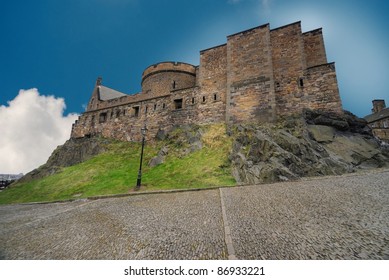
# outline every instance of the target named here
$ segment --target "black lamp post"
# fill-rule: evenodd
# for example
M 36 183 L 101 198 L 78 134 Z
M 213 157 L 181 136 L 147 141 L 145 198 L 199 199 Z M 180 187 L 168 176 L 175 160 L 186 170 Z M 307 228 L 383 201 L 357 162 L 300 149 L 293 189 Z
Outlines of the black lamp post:
M 141 155 L 140 160 L 140 164 L 138 173 L 137 182 L 135 189 L 136 191 L 140 189 L 141 185 L 142 168 L 143 156 L 145 142 L 145 138 L 147 131 L 147 129 L 146 124 L 142 129 L 141 127 L 142 140 Z

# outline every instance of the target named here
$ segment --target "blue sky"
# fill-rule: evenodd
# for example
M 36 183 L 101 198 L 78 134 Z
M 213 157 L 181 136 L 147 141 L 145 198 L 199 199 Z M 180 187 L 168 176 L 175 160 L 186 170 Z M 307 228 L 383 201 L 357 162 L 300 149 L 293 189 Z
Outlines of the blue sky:
M 0 31 L 0 151 L 2 158 L 0 165 L 0 173 L 25 173 L 43 164 L 57 146 L 62 144 L 69 138 L 72 124 L 83 111 L 89 99 L 97 77 L 102 76 L 104 85 L 129 94 L 139 92 L 142 72 L 149 65 L 163 61 L 180 61 L 198 65 L 200 50 L 226 43 L 226 36 L 267 23 L 274 28 L 298 21 L 302 22 L 303 32 L 322 27 L 329 62 L 335 61 L 341 98 L 345 109 L 361 117 L 371 113 L 372 99 L 385 99 L 389 106 L 388 76 L 389 72 L 389 22 L 387 18 L 389 11 L 389 1 L 327 0 L 213 0 L 1 0 Z
M 105 85 L 126 93 L 139 92 L 142 71 L 149 65 L 162 61 L 181 61 L 199 65 L 199 50 L 225 43 L 227 35 L 269 22 L 273 28 L 301 20 L 303 31 L 323 27 L 328 60 L 336 62 L 339 86 L 344 108 L 360 116 L 370 113 L 372 99 L 385 99 L 389 104 L 389 92 L 387 83 L 389 76 L 389 38 L 388 1 L 344 1 L 338 0 L 314 1 L 298 0 L 294 1 L 278 0 L 168 0 L 7 0 L 2 0 L 0 22 L 0 72 L 1 91 L 0 104 L 5 105 L 17 96 L 20 89 L 37 88 L 41 94 L 64 98 L 67 106 L 65 113 L 81 113 L 90 96 L 97 76 L 101 75 Z

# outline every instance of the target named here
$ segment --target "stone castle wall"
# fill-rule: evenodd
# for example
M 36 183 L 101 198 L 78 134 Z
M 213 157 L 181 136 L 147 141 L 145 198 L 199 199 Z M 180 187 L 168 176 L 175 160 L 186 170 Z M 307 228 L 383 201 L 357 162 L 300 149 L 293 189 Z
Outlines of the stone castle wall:
M 94 134 L 100 134 L 104 136 L 129 141 L 140 141 L 140 128 L 147 124 L 149 137 L 153 137 L 160 131 L 167 131 L 176 125 L 195 123 L 199 124 L 221 122 L 233 123 L 246 122 L 274 122 L 278 117 L 299 113 L 305 108 L 342 112 L 342 107 L 339 95 L 334 63 L 327 63 L 323 37 L 320 29 L 302 33 L 300 21 L 280 28 L 273 29 L 267 24 L 228 36 L 226 44 L 200 51 L 200 65 L 196 67 L 187 63 L 163 62 L 149 66 L 142 74 L 142 92 L 130 96 L 102 86 L 100 79 L 96 84 L 86 111 L 79 118 L 73 126 L 72 137 L 82 137 Z
M 327 63 L 326 53 L 325 49 L 323 36 L 322 32 L 322 28 L 303 33 L 304 46 L 306 66 L 307 68 L 312 67 L 317 65 L 321 65 Z
M 250 120 L 273 121 L 275 117 L 275 99 L 274 90 L 273 63 L 271 54 L 270 30 L 268 24 L 260 27 L 249 30 L 232 35 L 227 38 L 228 51 L 227 98 L 228 102 L 226 118 L 227 122 L 240 122 Z

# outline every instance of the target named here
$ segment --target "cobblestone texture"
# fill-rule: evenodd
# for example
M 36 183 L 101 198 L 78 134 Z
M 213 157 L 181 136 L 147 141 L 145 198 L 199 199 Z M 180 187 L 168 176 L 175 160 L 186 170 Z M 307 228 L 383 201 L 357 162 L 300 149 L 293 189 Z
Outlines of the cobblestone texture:
M 41 205 L 28 205 L 6 206 L 0 207 L 0 258 L 7 259 L 226 259 L 227 255 L 224 240 L 223 224 L 220 211 L 219 189 L 203 192 L 194 192 L 137 196 L 84 202 Z
M 221 193 L 235 253 L 238 259 L 389 259 L 389 170 L 381 170 L 368 173 L 323 178 L 294 182 L 230 188 L 194 192 L 154 194 L 90 201 L 29 205 L 0 206 L 0 259 L 224 259 L 228 257 L 225 241 L 223 217 L 221 209 Z
M 226 189 L 222 189 L 227 211 L 227 217 L 231 230 L 234 247 L 238 259 L 389 259 L 389 171 L 375 173 L 332 177 L 288 183 L 283 183 Z

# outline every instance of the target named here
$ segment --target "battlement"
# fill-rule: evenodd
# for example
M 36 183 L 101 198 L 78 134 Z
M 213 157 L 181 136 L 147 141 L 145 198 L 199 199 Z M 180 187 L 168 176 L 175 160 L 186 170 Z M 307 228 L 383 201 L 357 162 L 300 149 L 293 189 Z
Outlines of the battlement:
M 146 124 L 149 130 L 149 137 L 153 137 L 161 131 L 167 131 L 176 125 L 224 122 L 229 123 L 252 122 L 260 123 L 276 121 L 280 117 L 300 113 L 306 108 L 342 113 L 342 107 L 338 87 L 334 63 L 327 62 L 322 29 L 320 28 L 303 33 L 299 21 L 270 30 L 269 23 L 227 36 L 227 43 L 205 49 L 200 51 L 200 65 L 196 66 L 182 62 L 162 62 L 151 65 L 143 71 L 141 79 L 142 91 L 134 95 L 128 95 L 103 86 L 100 78 L 96 83 L 87 110 L 73 126 L 72 137 L 82 137 L 93 134 L 130 141 L 140 141 L 140 128 Z

